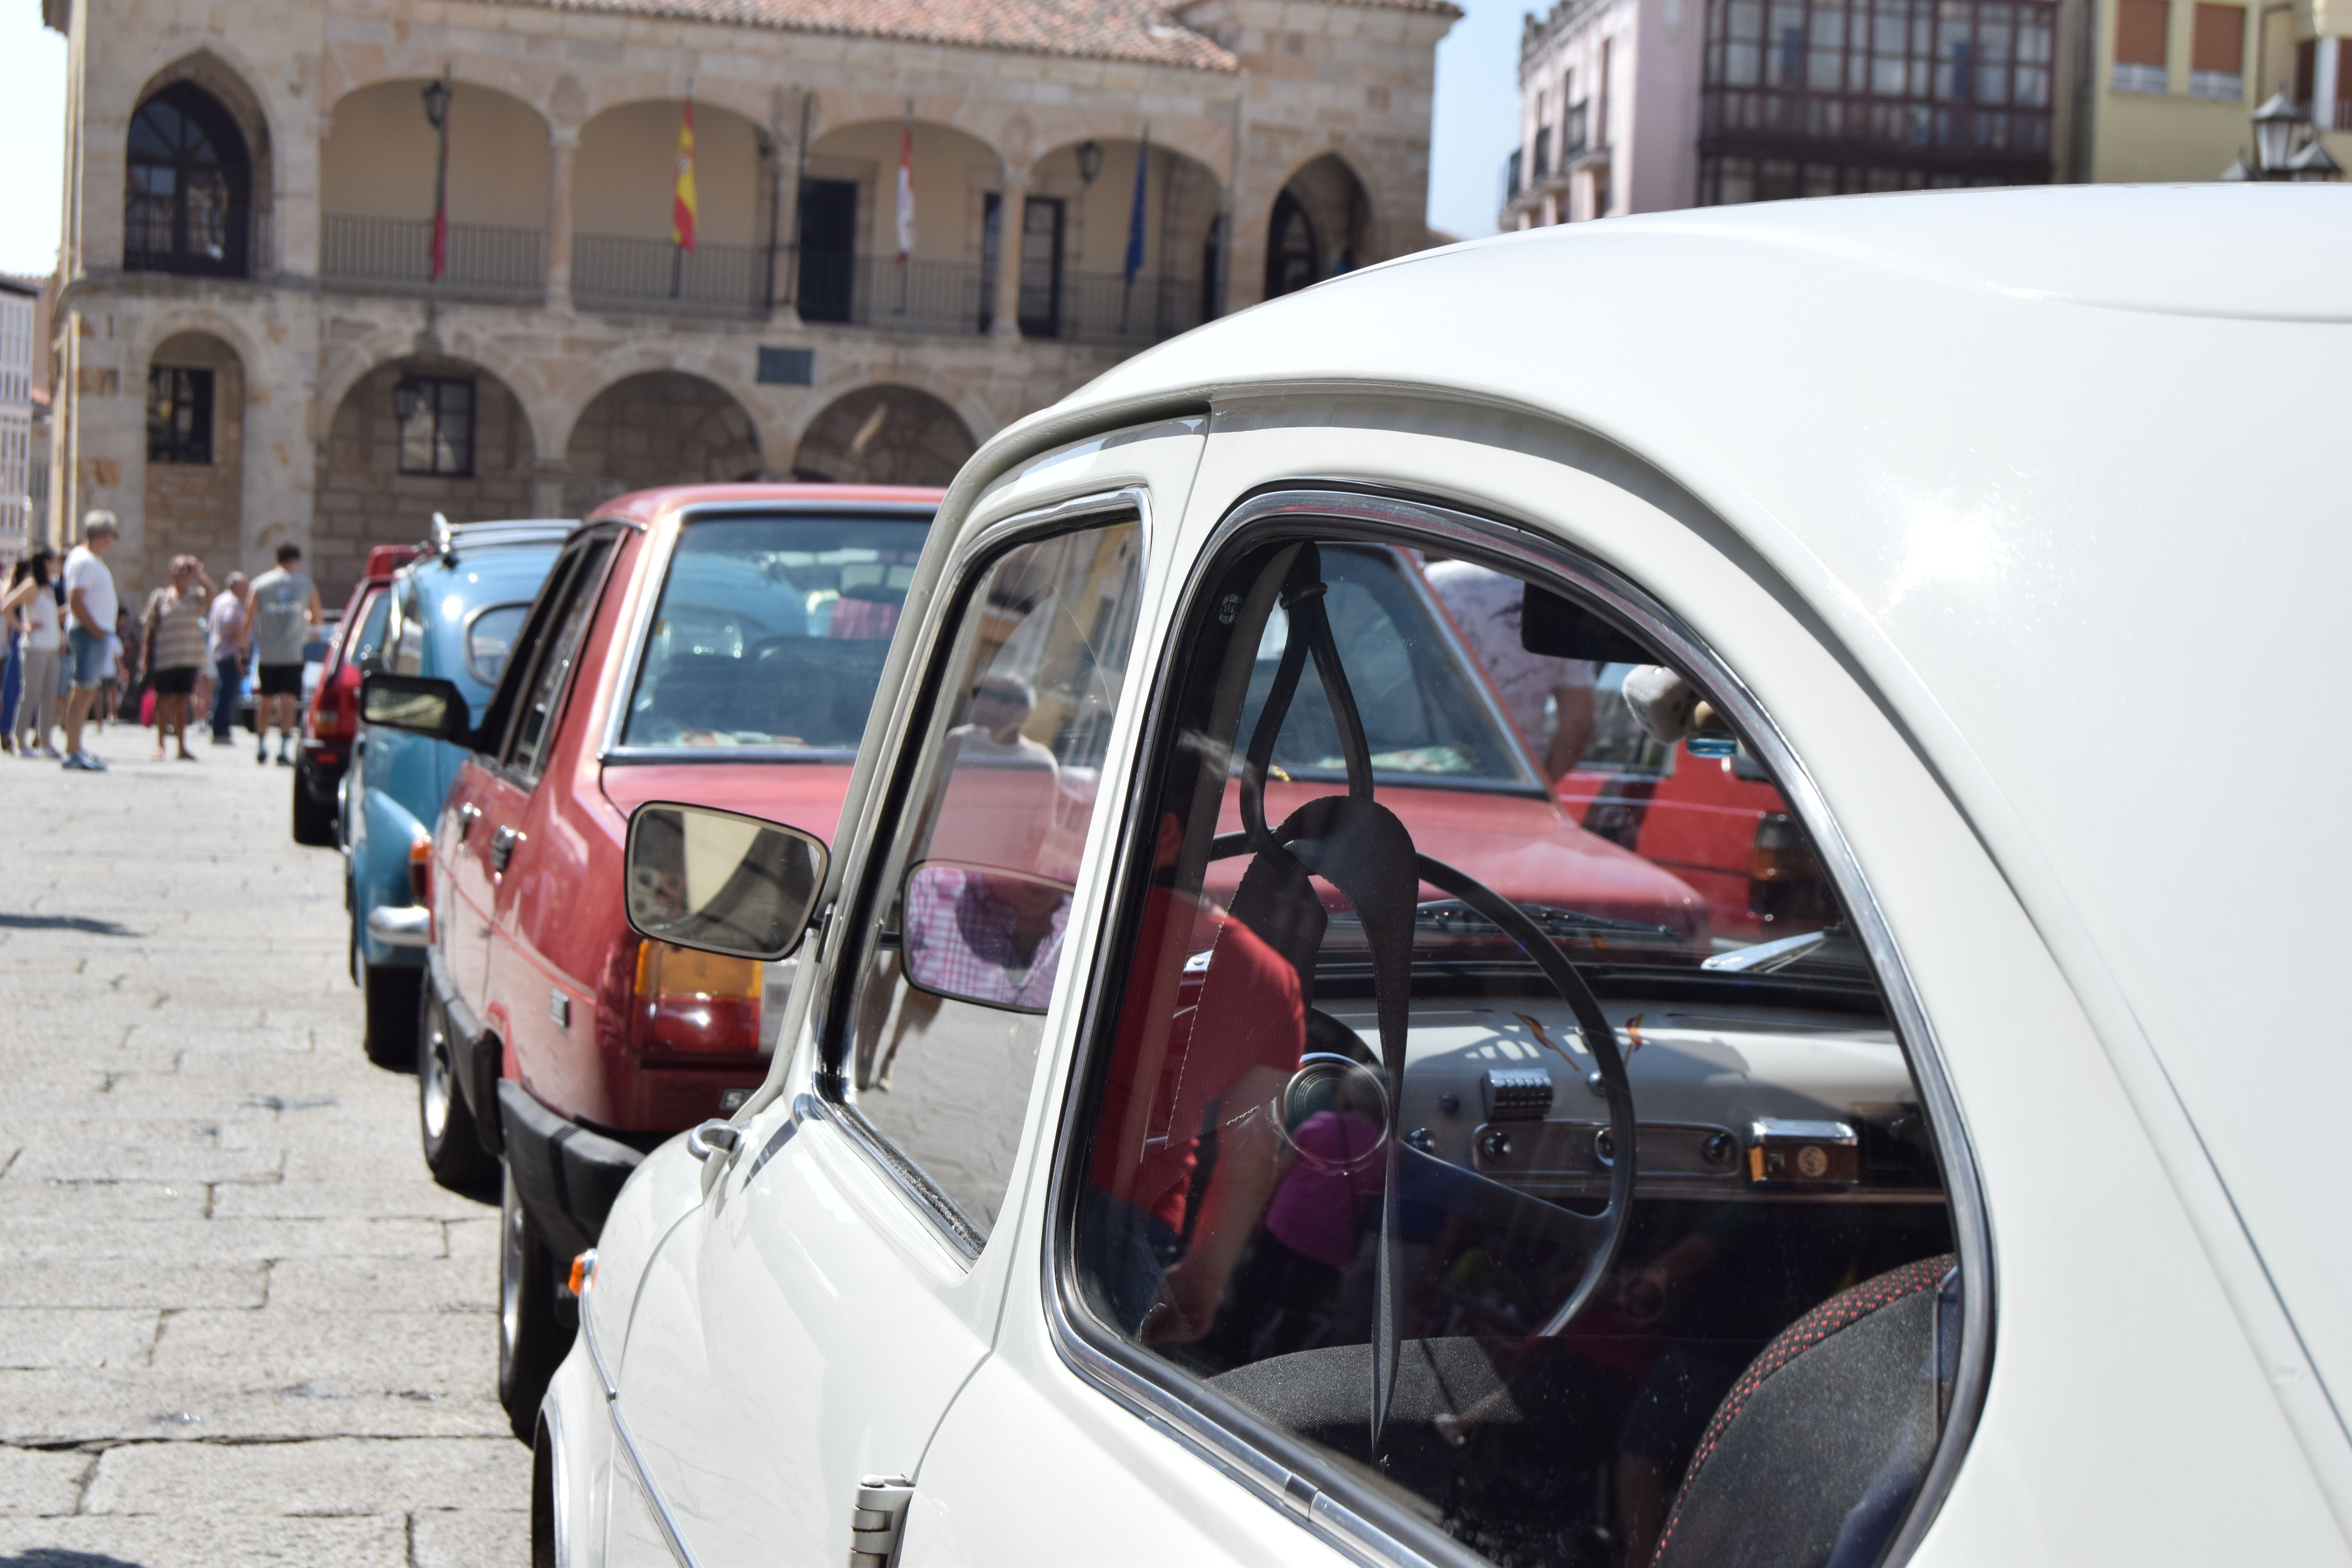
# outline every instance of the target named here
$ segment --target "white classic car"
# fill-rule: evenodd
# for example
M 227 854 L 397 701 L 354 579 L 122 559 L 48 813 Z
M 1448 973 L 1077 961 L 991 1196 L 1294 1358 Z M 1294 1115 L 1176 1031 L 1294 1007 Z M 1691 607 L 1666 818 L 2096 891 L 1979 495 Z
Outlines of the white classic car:
M 2343 702 L 2351 273 L 2352 190 L 2227 186 L 1961 193 L 1784 203 L 1542 229 L 1373 267 L 1180 338 L 993 438 L 958 479 L 916 576 L 834 847 L 698 807 L 642 806 L 631 831 L 631 919 L 649 938 L 770 959 L 799 953 L 774 1070 L 748 1104 L 646 1160 L 574 1273 L 583 1330 L 542 1406 L 533 1510 L 537 1561 L 580 1564 L 1384 1563 L 1620 1564 L 2346 1563 L 2352 1516 L 2352 1267 L 2344 1170 L 2352 1046 L 2332 997 L 2352 942 L 2343 835 L 2324 825 L 2352 762 Z M 1756 919 L 1727 936 L 1623 818 L 1577 816 L 1551 764 L 1578 748 L 1769 784 L 1752 863 Z M 2303 760 L 2258 780 L 2237 745 L 2260 739 Z

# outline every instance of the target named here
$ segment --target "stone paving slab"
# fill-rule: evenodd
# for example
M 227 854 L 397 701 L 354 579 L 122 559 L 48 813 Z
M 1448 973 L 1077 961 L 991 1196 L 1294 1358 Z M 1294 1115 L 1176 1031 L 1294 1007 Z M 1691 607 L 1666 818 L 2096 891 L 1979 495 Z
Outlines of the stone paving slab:
M 530 1454 L 509 1437 L 495 1396 L 496 1208 L 432 1184 L 416 1150 L 415 1079 L 373 1068 L 361 1052 L 362 1006 L 347 973 L 340 858 L 288 838 L 289 773 L 223 749 L 194 766 L 147 763 L 148 734 L 110 727 L 94 743 L 113 771 L 91 776 L 0 757 L 15 827 L 0 916 L 0 1568 L 211 1568 L 217 1564 L 490 1565 L 527 1562 Z

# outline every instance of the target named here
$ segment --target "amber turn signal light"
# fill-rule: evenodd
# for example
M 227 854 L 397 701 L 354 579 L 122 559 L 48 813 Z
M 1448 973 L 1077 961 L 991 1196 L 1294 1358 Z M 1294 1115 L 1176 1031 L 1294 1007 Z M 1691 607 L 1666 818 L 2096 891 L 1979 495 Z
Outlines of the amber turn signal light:
M 640 948 L 635 981 L 640 1040 L 647 1049 L 683 1052 L 754 1052 L 758 1050 L 763 967 L 755 960 L 713 954 L 648 940 Z
M 578 1254 L 572 1263 L 567 1281 L 567 1289 L 574 1298 L 583 1297 L 593 1284 L 595 1270 L 596 1252 L 593 1247 Z

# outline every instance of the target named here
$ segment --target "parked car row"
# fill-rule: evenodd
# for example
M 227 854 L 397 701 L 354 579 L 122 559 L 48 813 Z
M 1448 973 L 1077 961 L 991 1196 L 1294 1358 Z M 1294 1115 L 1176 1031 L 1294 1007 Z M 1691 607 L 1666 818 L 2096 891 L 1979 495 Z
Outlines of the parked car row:
M 2263 195 L 2172 192 L 2058 209 L 2013 195 L 1809 204 L 1565 230 L 1371 268 L 1170 343 L 989 442 L 950 492 L 751 484 L 646 491 L 538 536 L 456 533 L 394 574 L 344 803 L 358 963 L 388 1000 L 410 963 L 423 1148 L 442 1181 L 502 1194 L 499 1394 L 534 1458 L 534 1557 L 560 1563 L 1055 1562 L 1873 1564 L 1911 1558 L 2346 1561 L 2352 1461 L 2328 1387 L 2349 1352 L 2323 1261 L 2336 1029 L 2274 961 L 2284 942 L 2318 972 L 2351 933 L 2323 891 L 2262 878 L 2263 921 L 2189 918 L 2226 879 L 2168 860 L 2163 896 L 2120 900 L 2189 798 L 2161 781 L 2123 799 L 2081 739 L 2081 691 L 2103 693 L 2099 736 L 2201 700 L 2284 730 L 2303 710 L 2172 644 L 2178 628 L 2265 619 L 2294 668 L 2339 668 L 2321 590 L 2231 565 L 2173 489 L 2135 488 L 2129 560 L 2042 520 L 2096 516 L 2138 431 L 2187 432 L 2151 385 L 2274 359 L 2282 318 L 2247 284 L 2296 232 Z M 1433 563 L 1491 574 L 1527 654 L 1599 669 L 1595 742 L 1555 784 L 1429 583 Z M 2110 380 L 2111 422 L 2052 434 L 1961 388 L 2044 356 L 2108 364 L 2147 337 L 2182 368 Z M 1932 321 L 1955 330 L 1937 363 L 1880 374 L 1940 417 L 1890 429 L 1846 360 Z M 1694 331 L 1722 374 L 1803 393 L 1769 410 L 1698 392 L 1656 331 Z M 2245 973 L 2286 983 L 2258 1074 L 2225 1057 Z M 1538 310 L 1562 279 L 1641 309 L 1569 332 Z M 1940 534 L 1989 450 L 2012 453 L 1962 550 Z M 2307 508 L 2249 512 L 2267 562 L 2308 542 Z M 2325 461 L 2285 452 L 2226 491 L 2318 483 Z M 2196 265 L 2150 263 L 2147 234 L 2209 236 Z M 1886 511 L 1926 496 L 1930 531 L 1893 551 Z M 2095 584 L 2119 576 L 2161 614 L 2118 619 Z M 2293 828 L 2251 824 L 2264 866 L 2294 864 Z M 2294 319 L 2345 313 L 2332 280 Z

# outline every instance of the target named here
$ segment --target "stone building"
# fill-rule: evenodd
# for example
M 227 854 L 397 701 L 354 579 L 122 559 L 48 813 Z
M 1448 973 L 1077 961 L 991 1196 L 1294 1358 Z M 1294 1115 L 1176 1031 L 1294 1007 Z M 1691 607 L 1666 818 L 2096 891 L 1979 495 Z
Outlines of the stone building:
M 370 543 L 418 537 L 431 516 L 572 515 L 626 488 L 749 475 L 943 483 L 980 438 L 1199 320 L 1423 245 L 1434 47 L 1458 13 L 1448 0 L 44 0 L 46 19 L 68 37 L 68 185 L 54 342 L 58 395 L 51 529 L 63 538 L 91 506 L 121 517 L 118 576 L 140 588 L 178 551 L 200 552 L 218 576 L 296 540 L 331 595 L 349 584 Z M 690 101 L 699 217 L 691 252 L 672 243 L 673 171 Z M 433 276 L 433 217 L 441 151 L 425 89 L 446 83 L 446 267 Z M 901 154 L 911 171 L 912 248 L 899 253 Z

